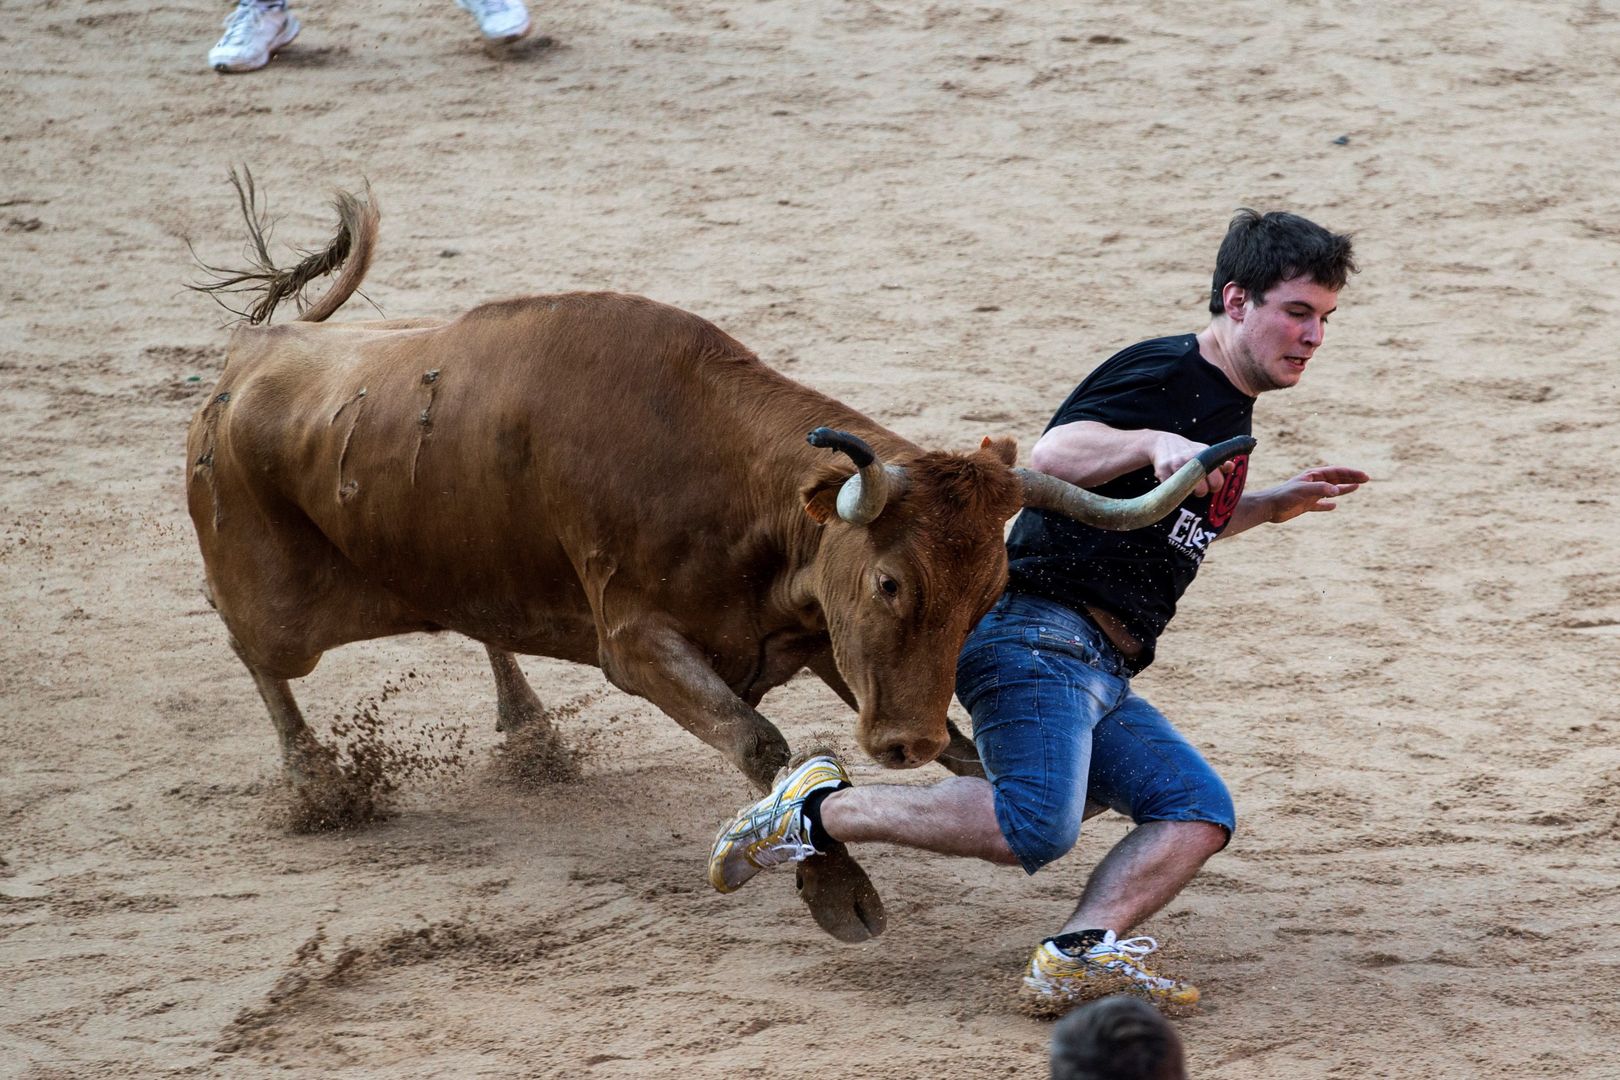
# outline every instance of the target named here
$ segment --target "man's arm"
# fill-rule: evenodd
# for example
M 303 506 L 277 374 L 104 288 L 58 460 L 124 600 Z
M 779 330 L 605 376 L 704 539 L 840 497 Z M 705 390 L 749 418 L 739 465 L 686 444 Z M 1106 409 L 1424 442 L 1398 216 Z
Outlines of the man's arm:
M 1208 446 L 1169 432 L 1150 429 L 1123 430 L 1094 421 L 1076 421 L 1049 429 L 1031 449 L 1032 469 L 1084 487 L 1094 487 L 1143 466 L 1151 466 L 1160 481 L 1166 479 Z M 1193 493 L 1200 496 L 1220 489 L 1233 464 L 1228 462 L 1199 485 Z
M 1282 523 L 1308 512 L 1331 511 L 1338 505 L 1331 500 L 1353 492 L 1370 478 L 1365 472 L 1345 467 L 1320 467 L 1305 472 L 1282 484 L 1261 491 L 1244 493 L 1220 538 L 1226 539 L 1262 523 Z

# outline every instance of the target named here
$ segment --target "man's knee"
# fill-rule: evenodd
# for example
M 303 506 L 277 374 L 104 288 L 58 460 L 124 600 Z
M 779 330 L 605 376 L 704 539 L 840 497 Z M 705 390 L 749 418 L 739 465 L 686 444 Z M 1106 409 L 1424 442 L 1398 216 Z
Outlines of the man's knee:
M 1177 829 L 1178 839 L 1183 847 L 1206 860 L 1227 846 L 1231 834 L 1223 824 L 1201 820 L 1180 820 L 1160 823 Z
M 1197 865 L 1201 865 L 1228 845 L 1232 834 L 1224 824 L 1204 820 L 1183 818 L 1167 819 L 1158 819 L 1149 818 L 1135 821 L 1139 827 L 1151 827 L 1185 859 L 1195 859 Z
M 1132 807 L 1132 817 L 1137 822 L 1162 821 L 1204 827 L 1188 831 L 1205 837 L 1211 845 L 1210 854 L 1225 847 L 1236 828 L 1235 805 L 1225 784 L 1212 770 L 1193 778 L 1195 782 L 1160 792 Z
M 1082 817 L 1080 813 L 1058 813 L 1049 815 L 1024 813 L 1014 829 L 1009 832 L 1007 814 L 1000 815 L 1003 831 L 1009 846 L 1027 873 L 1032 874 L 1069 853 L 1077 843 L 1080 834 Z

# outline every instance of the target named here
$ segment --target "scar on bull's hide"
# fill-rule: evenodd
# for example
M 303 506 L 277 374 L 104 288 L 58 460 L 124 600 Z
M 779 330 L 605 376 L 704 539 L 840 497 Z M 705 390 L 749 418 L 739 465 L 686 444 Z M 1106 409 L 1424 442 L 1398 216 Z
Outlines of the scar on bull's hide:
M 221 407 L 230 400 L 230 394 L 226 392 L 216 396 L 204 410 L 203 417 L 202 451 L 198 456 L 194 464 L 193 472 L 208 482 L 211 497 L 213 527 L 218 530 L 221 520 L 220 500 L 213 470 L 217 426 Z
M 363 386 L 358 392 L 342 403 L 334 412 L 329 421 L 329 425 L 336 422 L 346 409 L 365 398 L 368 390 Z
M 438 368 L 424 372 L 421 381 L 422 385 L 428 387 L 428 401 L 418 417 L 417 438 L 410 469 L 410 483 L 415 486 L 417 467 L 425 440 L 432 436 L 432 427 L 431 410 L 433 406 L 437 389 L 436 384 L 440 374 Z
M 337 465 L 338 495 L 339 502 L 347 502 L 358 489 L 358 482 L 353 480 L 344 481 L 343 474 L 348 449 L 361 416 L 361 411 L 358 407 L 351 415 L 351 424 L 344 438 Z M 340 414 L 351 404 L 355 404 L 365 398 L 367 391 L 362 387 L 353 398 L 346 402 L 334 414 L 331 422 L 335 422 Z

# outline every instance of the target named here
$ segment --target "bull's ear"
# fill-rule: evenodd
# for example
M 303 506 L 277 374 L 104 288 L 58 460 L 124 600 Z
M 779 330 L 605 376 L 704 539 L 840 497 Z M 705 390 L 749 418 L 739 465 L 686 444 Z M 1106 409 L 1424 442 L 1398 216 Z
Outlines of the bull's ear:
M 800 492 L 806 513 L 819 524 L 825 524 L 837 515 L 836 505 L 839 492 L 843 484 L 848 478 L 848 473 L 831 470 L 827 470 L 819 475 L 815 480 L 805 485 Z
M 981 450 L 988 449 L 1005 465 L 1010 467 L 1015 464 L 1017 457 L 1017 449 L 1016 442 L 1013 438 L 1004 436 L 992 439 L 986 435 L 981 442 Z

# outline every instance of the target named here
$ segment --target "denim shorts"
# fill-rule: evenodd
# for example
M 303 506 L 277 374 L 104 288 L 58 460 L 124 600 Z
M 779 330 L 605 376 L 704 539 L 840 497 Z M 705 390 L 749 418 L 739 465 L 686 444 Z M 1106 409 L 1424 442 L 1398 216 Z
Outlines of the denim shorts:
M 1029 874 L 1067 853 L 1077 842 L 1088 797 L 1136 821 L 1202 821 L 1222 826 L 1229 838 L 1235 828 L 1235 810 L 1226 786 L 1194 747 L 1155 708 L 1131 690 L 1125 660 L 1092 621 L 1064 605 L 1024 594 L 1006 593 L 973 630 L 959 656 L 956 693 L 973 720 L 973 735 L 994 793 L 995 812 L 1005 839 Z

